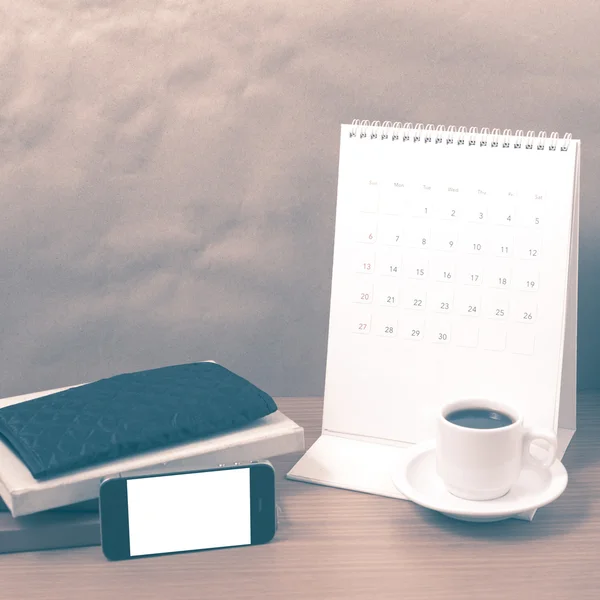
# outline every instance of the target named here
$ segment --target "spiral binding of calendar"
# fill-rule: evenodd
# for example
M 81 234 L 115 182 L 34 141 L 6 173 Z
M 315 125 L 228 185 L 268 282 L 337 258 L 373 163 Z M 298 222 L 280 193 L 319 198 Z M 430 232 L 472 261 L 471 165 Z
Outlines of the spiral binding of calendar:
M 572 136 L 569 132 L 562 137 L 556 132 L 552 132 L 549 136 L 543 131 L 537 133 L 531 130 L 526 133 L 522 130 L 517 130 L 513 133 L 510 129 L 501 130 L 497 128 L 492 129 L 472 127 L 471 128 L 439 125 L 438 126 L 387 121 L 373 121 L 354 119 L 350 132 L 350 137 L 387 140 L 403 142 L 445 144 L 449 145 L 512 148 L 531 150 L 568 151 Z

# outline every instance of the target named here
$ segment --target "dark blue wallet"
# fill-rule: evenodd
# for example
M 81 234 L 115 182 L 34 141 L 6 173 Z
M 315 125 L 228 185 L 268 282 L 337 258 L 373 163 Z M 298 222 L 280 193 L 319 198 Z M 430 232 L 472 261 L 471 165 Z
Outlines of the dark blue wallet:
M 245 379 L 215 363 L 204 362 L 172 366 L 115 376 L 0 409 L 0 433 L 37 479 L 52 477 L 77 469 L 85 468 L 136 454 L 196 440 L 235 429 L 275 412 L 278 408 L 272 398 Z

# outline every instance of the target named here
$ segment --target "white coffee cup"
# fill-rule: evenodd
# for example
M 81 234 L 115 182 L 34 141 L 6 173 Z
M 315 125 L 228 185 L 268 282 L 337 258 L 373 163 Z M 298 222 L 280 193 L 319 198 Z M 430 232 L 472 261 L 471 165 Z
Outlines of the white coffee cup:
M 479 399 L 469 399 L 450 403 L 443 407 L 438 417 L 436 441 L 436 460 L 437 472 L 449 492 L 458 497 L 471 500 L 489 500 L 501 497 L 507 493 L 518 479 L 525 464 L 541 469 L 547 469 L 555 462 L 557 451 L 557 439 L 552 431 L 524 428 L 522 415 L 515 408 L 494 401 Z M 507 424 L 496 428 L 480 428 L 472 425 L 485 425 L 484 413 L 480 413 L 481 419 L 477 421 L 474 415 L 469 426 L 465 426 L 469 417 L 463 413 L 464 419 L 455 417 L 455 422 L 448 421 L 448 416 L 464 410 L 486 410 L 491 422 L 495 419 L 495 425 L 504 422 L 502 417 L 508 417 Z M 532 443 L 537 440 L 545 441 L 548 447 L 542 459 L 532 453 Z

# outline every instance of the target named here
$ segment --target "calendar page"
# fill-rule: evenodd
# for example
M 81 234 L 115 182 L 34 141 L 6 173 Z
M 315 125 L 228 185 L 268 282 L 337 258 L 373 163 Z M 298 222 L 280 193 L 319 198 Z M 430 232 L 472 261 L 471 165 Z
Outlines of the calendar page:
M 353 125 L 342 125 L 323 425 L 324 431 L 402 443 L 415 443 L 434 436 L 435 417 L 443 403 L 462 398 L 490 398 L 516 405 L 524 413 L 526 424 L 557 429 L 561 381 L 577 148 L 561 139 L 479 133 Z

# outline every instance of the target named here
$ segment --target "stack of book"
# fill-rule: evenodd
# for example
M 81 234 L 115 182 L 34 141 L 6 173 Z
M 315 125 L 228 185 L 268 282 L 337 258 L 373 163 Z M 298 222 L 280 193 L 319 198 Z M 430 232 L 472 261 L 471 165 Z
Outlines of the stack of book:
M 6 439 L 0 438 L 0 553 L 98 545 L 100 541 L 98 502 L 99 487 L 104 478 L 187 471 L 215 467 L 219 465 L 265 459 L 304 450 L 304 431 L 294 422 L 277 410 L 270 414 L 233 430 L 191 441 L 137 454 L 44 479 L 36 479 Z M 77 386 L 0 399 L 0 408 L 24 402 Z

